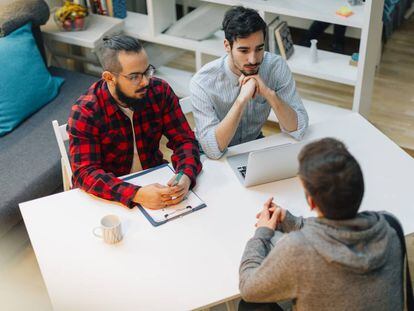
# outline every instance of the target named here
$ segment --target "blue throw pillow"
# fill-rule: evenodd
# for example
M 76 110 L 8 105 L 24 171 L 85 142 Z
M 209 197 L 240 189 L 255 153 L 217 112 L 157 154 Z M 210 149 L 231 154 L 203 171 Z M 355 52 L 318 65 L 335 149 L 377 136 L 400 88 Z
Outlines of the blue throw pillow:
M 31 29 L 31 23 L 28 23 L 7 36 L 0 38 L 0 137 L 11 131 L 25 119 L 56 97 L 59 89 L 64 80 L 58 77 L 52 77 L 48 71 L 37 47 Z

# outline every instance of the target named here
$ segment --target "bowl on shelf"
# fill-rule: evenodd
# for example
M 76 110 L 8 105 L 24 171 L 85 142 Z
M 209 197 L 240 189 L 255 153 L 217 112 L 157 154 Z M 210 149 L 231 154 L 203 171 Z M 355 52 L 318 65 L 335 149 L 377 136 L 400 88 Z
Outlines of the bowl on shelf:
M 62 31 L 78 31 L 86 29 L 87 25 L 88 17 L 88 12 L 87 8 L 81 5 L 66 1 L 62 7 L 55 8 L 52 13 L 54 20 L 58 27 Z

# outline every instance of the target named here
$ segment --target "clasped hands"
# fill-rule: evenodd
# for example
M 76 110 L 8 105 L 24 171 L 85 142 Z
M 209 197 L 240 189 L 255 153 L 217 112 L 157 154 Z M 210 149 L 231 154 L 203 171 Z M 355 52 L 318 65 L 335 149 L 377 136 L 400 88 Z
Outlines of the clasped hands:
M 162 185 L 158 183 L 151 184 L 140 188 L 134 197 L 133 201 L 140 204 L 145 207 L 151 209 L 160 209 L 169 206 L 177 204 L 183 200 L 188 192 L 191 185 L 191 180 L 187 175 L 183 174 L 178 184 L 173 186 L 173 183 L 176 177 L 176 174 L 168 181 L 167 185 Z
M 240 91 L 238 99 L 245 103 L 250 99 L 255 98 L 258 94 L 268 100 L 271 95 L 273 91 L 266 85 L 262 79 L 258 74 L 246 76 L 242 74 L 239 78 Z
M 286 210 L 277 205 L 273 202 L 273 197 L 270 197 L 265 203 L 261 212 L 259 212 L 256 216 L 257 220 L 256 227 L 266 227 L 275 230 L 278 224 L 284 221 L 286 214 Z

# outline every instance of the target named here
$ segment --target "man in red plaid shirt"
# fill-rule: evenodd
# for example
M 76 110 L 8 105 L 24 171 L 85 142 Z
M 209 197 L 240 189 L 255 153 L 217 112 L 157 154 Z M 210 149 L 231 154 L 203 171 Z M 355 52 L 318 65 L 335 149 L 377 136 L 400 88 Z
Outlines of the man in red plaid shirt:
M 169 85 L 163 80 L 152 77 L 155 68 L 149 64 L 147 55 L 138 40 L 128 36 L 118 35 L 110 38 L 105 38 L 102 47 L 102 63 L 104 70 L 101 80 L 95 83 L 74 104 L 68 121 L 69 147 L 74 186 L 105 199 L 117 201 L 129 207 L 137 203 L 149 208 L 157 209 L 180 202 L 195 183 L 197 176 L 201 169 L 198 146 L 194 135 L 179 105 L 178 99 Z M 172 186 L 173 178 L 167 185 L 153 184 L 141 187 L 123 181 L 120 176 L 166 163 L 159 149 L 159 144 L 162 134 L 169 139 L 167 146 L 174 151 L 171 159 L 176 172 L 184 173 L 177 186 Z

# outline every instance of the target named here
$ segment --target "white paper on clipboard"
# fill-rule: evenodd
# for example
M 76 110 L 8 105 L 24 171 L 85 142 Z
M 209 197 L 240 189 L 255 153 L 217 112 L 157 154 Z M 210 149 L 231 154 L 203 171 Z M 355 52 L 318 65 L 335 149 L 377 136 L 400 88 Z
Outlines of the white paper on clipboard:
M 151 218 L 153 218 L 157 222 L 161 222 L 176 217 L 189 211 L 193 208 L 197 207 L 204 204 L 204 203 L 194 192 L 190 190 L 187 194 L 185 199 L 178 204 L 157 210 L 148 209 L 144 206 L 142 206 Z M 162 185 L 166 185 L 171 178 L 175 175 L 174 171 L 167 165 L 166 165 L 158 169 L 151 171 L 150 173 L 139 175 L 136 177 L 126 180 L 130 183 L 141 186 L 144 186 L 155 183 L 158 183 Z

